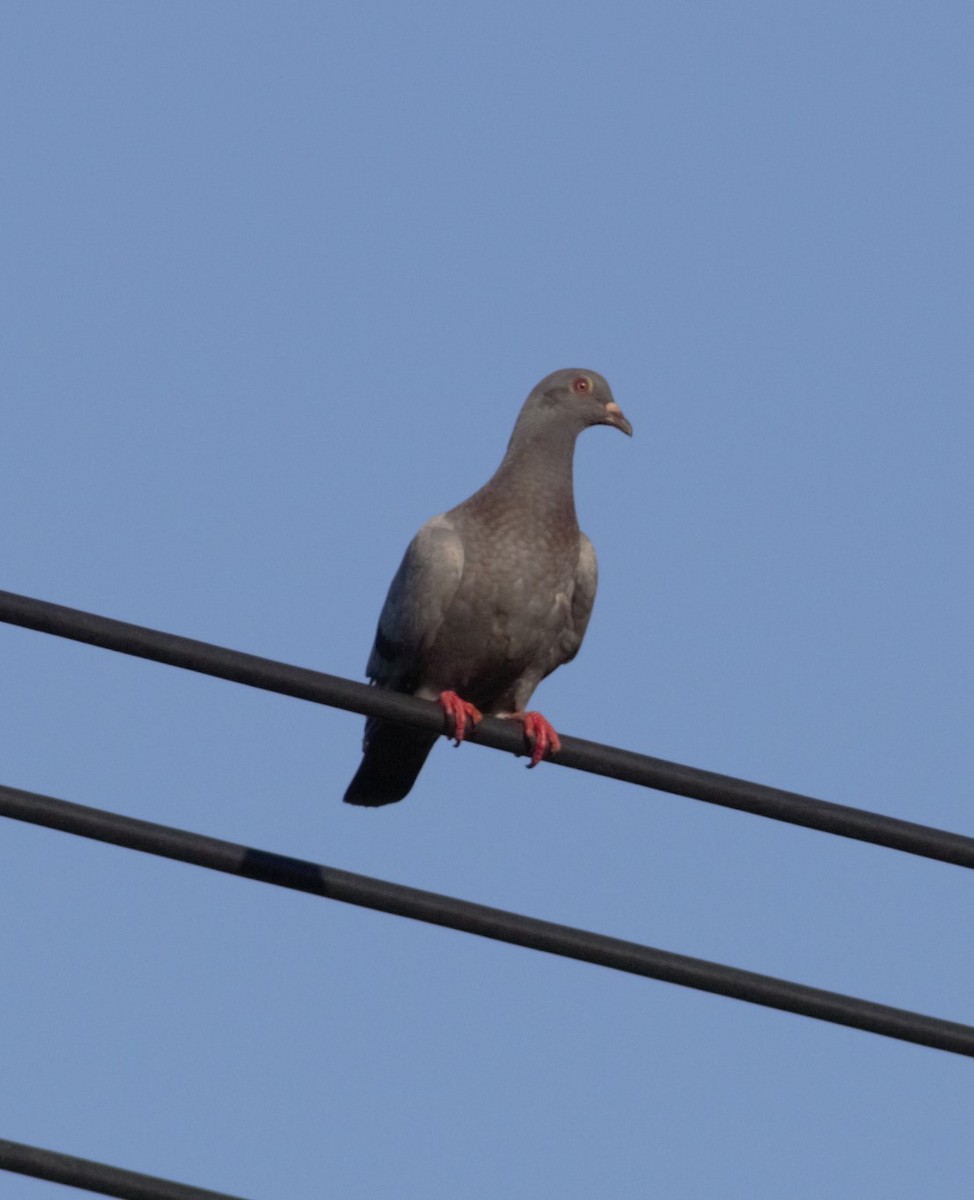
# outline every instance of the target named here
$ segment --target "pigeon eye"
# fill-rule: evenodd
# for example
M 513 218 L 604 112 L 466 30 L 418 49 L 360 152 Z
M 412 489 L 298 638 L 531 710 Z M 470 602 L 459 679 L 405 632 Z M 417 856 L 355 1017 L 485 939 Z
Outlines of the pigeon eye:
M 576 377 L 571 385 L 573 391 L 578 394 L 588 394 L 592 389 L 592 383 L 591 379 L 585 376 Z

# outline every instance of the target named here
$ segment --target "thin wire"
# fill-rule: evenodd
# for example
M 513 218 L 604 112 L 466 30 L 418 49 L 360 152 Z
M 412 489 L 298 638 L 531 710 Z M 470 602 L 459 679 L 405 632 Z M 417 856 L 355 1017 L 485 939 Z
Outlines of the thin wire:
M 443 713 L 437 704 L 334 676 L 30 598 L 0 590 L 0 621 L 309 701 L 382 718 L 434 732 L 443 732 Z M 838 804 L 562 734 L 562 748 L 554 763 L 650 788 L 965 867 L 974 868 L 974 838 L 862 809 Z M 477 743 L 516 754 L 525 753 L 522 730 L 512 722 L 485 717 L 473 737 Z
M 974 1027 L 931 1017 L 550 922 L 217 839 L 0 785 L 0 815 L 203 867 L 622 971 L 771 1007 L 974 1058 Z
M 240 1200 L 240 1198 L 135 1172 L 29 1145 L 0 1139 L 0 1169 L 126 1200 Z

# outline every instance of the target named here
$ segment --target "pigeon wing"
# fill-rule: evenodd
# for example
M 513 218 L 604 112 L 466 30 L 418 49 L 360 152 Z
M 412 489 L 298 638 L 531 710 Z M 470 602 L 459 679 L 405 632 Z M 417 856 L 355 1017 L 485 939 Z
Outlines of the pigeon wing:
M 440 515 L 427 522 L 413 538 L 393 579 L 379 619 L 375 641 L 366 670 L 368 678 L 378 686 L 413 693 L 424 685 L 426 660 L 461 581 L 464 564 L 463 541 L 448 516 Z

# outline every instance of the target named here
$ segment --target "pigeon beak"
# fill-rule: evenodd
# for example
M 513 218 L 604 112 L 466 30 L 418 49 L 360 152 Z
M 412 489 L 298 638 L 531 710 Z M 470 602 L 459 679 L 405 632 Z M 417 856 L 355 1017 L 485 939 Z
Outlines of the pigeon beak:
M 605 411 L 606 415 L 603 423 L 614 427 L 620 430 L 628 436 L 632 436 L 633 431 L 630 423 L 625 417 L 619 405 L 613 401 L 609 401 L 605 406 Z

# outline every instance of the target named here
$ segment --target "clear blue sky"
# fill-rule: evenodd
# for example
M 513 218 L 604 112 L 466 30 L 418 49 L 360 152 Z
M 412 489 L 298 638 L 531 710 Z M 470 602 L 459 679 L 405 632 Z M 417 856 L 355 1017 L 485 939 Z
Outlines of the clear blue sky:
M 841 3 L 134 3 L 33 1 L 5 4 L 0 52 L 3 185 L 0 194 L 1 587 L 355 678 L 362 676 L 379 608 L 404 546 L 420 522 L 473 492 L 497 465 L 522 397 L 549 370 L 578 365 L 604 372 L 636 430 L 632 442 L 601 428 L 582 437 L 576 463 L 578 509 L 601 557 L 601 590 L 582 654 L 540 688 L 536 702 L 562 731 L 948 828 L 972 831 L 974 324 L 973 11 L 969 4 Z M 0 825 L 0 1135 L 260 1200 L 522 1198 L 897 1200 L 966 1194 L 974 1168 L 974 1071 L 969 1060 L 260 886 L 11 822 Z M 378 812 L 346 809 L 339 798 L 359 759 L 360 718 L 2 626 L 2 782 L 965 1022 L 973 1019 L 972 878 L 962 870 L 547 766 L 536 770 L 487 749 L 438 747 L 408 801 Z M 0 1175 L 3 1200 L 77 1195 L 56 1185 Z

